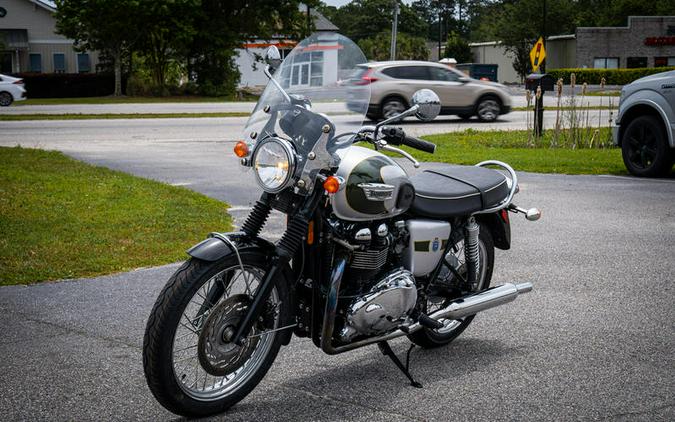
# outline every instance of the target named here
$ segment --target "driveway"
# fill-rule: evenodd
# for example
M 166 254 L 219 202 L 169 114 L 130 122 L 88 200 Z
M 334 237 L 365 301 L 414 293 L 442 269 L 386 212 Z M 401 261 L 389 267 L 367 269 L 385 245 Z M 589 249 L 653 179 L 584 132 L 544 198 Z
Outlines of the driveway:
M 494 284 L 511 281 L 534 281 L 534 291 L 505 306 L 480 314 L 470 328 L 449 347 L 431 351 L 414 350 L 410 367 L 425 389 L 412 389 L 391 362 L 373 346 L 335 357 L 325 356 L 307 340 L 295 339 L 285 348 L 257 390 L 219 420 L 521 420 L 673 420 L 675 416 L 675 289 L 675 262 L 672 247 L 675 242 L 675 179 L 644 180 L 622 177 L 546 175 L 523 173 L 517 203 L 526 207 L 537 205 L 543 210 L 542 220 L 533 224 L 513 215 L 513 249 L 497 252 Z M 0 288 L 0 386 L 0 414 L 4 419 L 167 420 L 176 418 L 156 404 L 144 382 L 140 350 L 145 322 L 156 296 L 176 264 L 92 279 Z M 258 191 L 251 174 L 240 174 L 231 157 L 232 141 L 224 141 L 222 119 L 157 122 L 154 129 L 116 126 L 101 122 L 99 128 L 61 125 L 16 127 L 0 121 L 0 145 L 22 143 L 60 150 L 82 160 L 181 185 L 230 202 L 241 218 Z M 266 235 L 278 236 L 281 226 L 279 219 L 267 228 Z M 392 342 L 399 355 L 408 348 L 405 338 Z

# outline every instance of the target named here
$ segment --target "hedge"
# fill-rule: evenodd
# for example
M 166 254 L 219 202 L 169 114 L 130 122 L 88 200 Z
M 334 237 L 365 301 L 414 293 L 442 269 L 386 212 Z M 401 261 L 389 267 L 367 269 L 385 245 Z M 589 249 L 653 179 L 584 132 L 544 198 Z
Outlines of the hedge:
M 556 80 L 562 78 L 565 84 L 570 84 L 570 76 L 573 72 L 576 76 L 576 84 L 580 85 L 585 82 L 589 84 L 600 84 L 604 76 L 606 85 L 624 85 L 642 77 L 671 70 L 675 70 L 675 67 L 660 67 L 656 68 L 643 68 L 621 69 L 599 69 L 577 68 L 552 69 L 547 72 Z
M 114 90 L 114 75 L 109 73 L 96 73 L 66 74 L 52 73 L 48 74 L 36 73 L 22 73 L 12 76 L 21 77 L 24 81 L 28 98 L 55 98 L 86 97 L 105 96 L 113 94 Z M 122 86 L 126 85 L 123 77 Z

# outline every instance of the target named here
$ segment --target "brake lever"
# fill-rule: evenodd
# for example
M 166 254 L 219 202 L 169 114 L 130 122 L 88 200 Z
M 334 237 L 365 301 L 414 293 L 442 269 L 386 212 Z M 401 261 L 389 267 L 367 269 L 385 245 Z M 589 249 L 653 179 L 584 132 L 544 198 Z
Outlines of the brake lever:
M 407 152 L 398 148 L 388 145 L 386 141 L 380 140 L 375 143 L 377 149 L 381 149 L 387 151 L 398 153 L 412 162 L 415 168 L 420 168 L 420 163 Z

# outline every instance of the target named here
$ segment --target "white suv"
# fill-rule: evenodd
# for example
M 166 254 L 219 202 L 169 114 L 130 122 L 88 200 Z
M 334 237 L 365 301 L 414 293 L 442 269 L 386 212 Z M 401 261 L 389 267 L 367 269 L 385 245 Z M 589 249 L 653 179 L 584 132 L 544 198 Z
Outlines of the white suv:
M 26 92 L 23 80 L 21 79 L 0 74 L 0 106 L 9 106 L 15 101 L 26 100 Z
M 476 80 L 455 69 L 449 68 L 445 65 L 431 62 L 417 61 L 386 61 L 382 62 L 371 62 L 357 66 L 359 70 L 351 77 L 350 83 L 356 85 L 371 85 L 371 97 L 366 116 L 372 120 L 393 117 L 410 107 L 412 95 L 417 91 L 424 88 L 430 89 L 436 93 L 441 101 L 441 115 L 456 115 L 463 119 L 469 119 L 476 115 L 481 121 L 490 122 L 496 120 L 499 115 L 511 112 L 511 97 L 505 86 L 494 82 Z M 354 104 L 355 109 L 361 104 Z
M 675 71 L 669 71 L 641 78 L 623 87 L 620 101 L 619 110 L 613 132 L 614 143 L 622 148 L 622 155 L 625 164 L 630 173 L 636 176 L 649 177 L 663 176 L 669 173 L 675 161 Z

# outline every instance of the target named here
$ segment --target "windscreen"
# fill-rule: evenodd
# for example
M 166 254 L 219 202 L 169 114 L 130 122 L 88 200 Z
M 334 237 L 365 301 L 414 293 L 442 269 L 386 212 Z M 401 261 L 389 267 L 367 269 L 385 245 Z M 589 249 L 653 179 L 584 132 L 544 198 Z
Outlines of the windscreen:
M 358 65 L 365 63 L 366 59 L 359 47 L 349 39 L 337 33 L 316 33 L 302 41 L 288 54 L 273 75 L 274 79 L 284 90 L 285 94 L 273 83 L 269 82 L 246 125 L 244 137 L 252 151 L 256 143 L 270 136 L 279 136 L 292 142 L 300 158 L 310 152 L 321 134 L 321 129 L 328 119 L 335 128 L 334 134 L 336 139 L 330 146 L 331 152 L 350 145 L 348 133 L 356 132 L 361 128 L 370 99 L 370 86 L 353 84 L 350 79 L 358 69 Z

